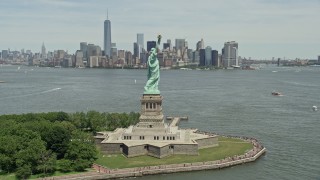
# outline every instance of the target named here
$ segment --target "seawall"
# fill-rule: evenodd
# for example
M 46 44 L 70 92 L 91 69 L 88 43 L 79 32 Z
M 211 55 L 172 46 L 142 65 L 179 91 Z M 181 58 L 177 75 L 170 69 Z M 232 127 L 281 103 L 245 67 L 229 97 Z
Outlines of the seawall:
M 192 163 L 174 164 L 153 166 L 132 168 L 116 169 L 109 169 L 100 165 L 96 164 L 92 165 L 94 169 L 102 175 L 93 177 L 91 179 L 111 179 L 115 178 L 136 177 L 143 176 L 145 175 L 164 174 L 180 172 L 196 171 L 205 170 L 216 169 L 220 169 L 232 166 L 238 165 L 255 161 L 262 155 L 266 152 L 266 148 L 262 146 L 260 142 L 253 138 L 241 137 L 233 137 L 242 139 L 246 141 L 250 141 L 253 145 L 254 148 L 242 155 L 230 157 L 224 159 L 213 161 L 200 162 Z M 208 133 L 207 131 L 202 133 Z M 226 137 L 232 137 L 231 135 Z
M 242 164 L 252 162 L 259 158 L 263 154 L 267 151 L 264 147 L 252 157 L 249 157 L 241 159 L 228 161 L 228 159 L 213 161 L 204 162 L 190 163 L 179 164 L 165 165 L 154 166 L 135 168 L 130 168 L 114 170 L 115 169 L 108 169 L 96 164 L 92 166 L 99 172 L 100 169 L 101 176 L 95 176 L 90 178 L 86 177 L 86 179 L 111 179 L 116 178 L 137 177 L 147 175 L 166 174 L 170 173 L 185 172 L 193 171 L 206 170 L 220 169 L 233 166 Z
M 76 174 L 69 176 L 61 176 L 42 178 L 48 180 L 59 179 L 78 180 L 82 179 L 91 180 L 114 179 L 119 178 L 138 177 L 148 175 L 164 174 L 182 172 L 206 170 L 220 169 L 242 164 L 256 161 L 259 157 L 266 153 L 266 148 L 261 145 L 257 140 L 253 138 L 241 137 L 233 137 L 242 139 L 246 141 L 250 141 L 253 145 L 253 149 L 250 150 L 244 154 L 236 156 L 228 157 L 224 159 L 219 160 L 202 162 L 188 163 L 175 164 L 165 165 L 152 166 L 131 168 L 117 169 L 110 169 L 106 167 L 96 164 L 91 165 L 97 171 L 90 173 Z M 207 133 L 206 131 L 202 133 Z M 231 135 L 227 137 L 232 137 Z

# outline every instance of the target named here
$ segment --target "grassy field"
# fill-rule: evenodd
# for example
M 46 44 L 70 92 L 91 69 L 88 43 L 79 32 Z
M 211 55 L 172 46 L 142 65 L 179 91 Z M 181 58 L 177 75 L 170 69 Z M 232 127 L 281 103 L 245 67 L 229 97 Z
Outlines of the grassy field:
M 15 174 L 13 173 L 8 174 L 6 173 L 0 173 L 0 179 L 3 180 L 16 180 Z
M 111 154 L 107 155 L 105 154 L 99 153 L 96 163 L 112 169 L 119 168 L 123 168 L 138 167 L 159 165 L 168 164 L 188 163 L 197 162 L 210 161 L 217 160 L 236 155 L 240 155 L 253 148 L 252 144 L 239 139 L 222 137 L 219 137 L 219 146 L 217 147 L 202 149 L 199 150 L 199 156 L 185 155 L 175 155 L 167 157 L 160 159 L 145 155 L 146 156 L 141 156 L 137 157 L 127 158 L 121 154 Z
M 14 173 L 6 174 L 8 173 L 0 173 L 0 180 L 16 180 L 16 177 Z M 57 171 L 52 174 L 50 174 L 50 178 L 52 176 L 59 176 L 68 175 L 75 174 L 84 173 L 82 172 L 76 172 L 74 171 L 65 173 L 58 171 Z M 41 178 L 41 174 L 36 174 L 38 175 L 32 175 L 27 179 L 34 179 Z M 89 169 L 85 169 L 87 170 L 83 172 L 89 172 L 93 170 L 91 168 L 87 168 Z

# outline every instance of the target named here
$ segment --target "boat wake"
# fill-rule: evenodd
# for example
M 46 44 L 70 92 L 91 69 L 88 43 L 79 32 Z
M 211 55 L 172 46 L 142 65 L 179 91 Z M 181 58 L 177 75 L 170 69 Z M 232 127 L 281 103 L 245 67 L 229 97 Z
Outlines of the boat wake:
M 49 90 L 40 92 L 41 94 L 55 91 L 62 89 L 60 88 L 56 88 Z
M 13 98 L 26 97 L 36 95 L 48 93 L 60 90 L 62 88 L 55 88 L 53 89 L 52 89 L 44 91 L 33 93 L 21 95 L 12 96 L 0 98 L 1 99 L 8 99 Z

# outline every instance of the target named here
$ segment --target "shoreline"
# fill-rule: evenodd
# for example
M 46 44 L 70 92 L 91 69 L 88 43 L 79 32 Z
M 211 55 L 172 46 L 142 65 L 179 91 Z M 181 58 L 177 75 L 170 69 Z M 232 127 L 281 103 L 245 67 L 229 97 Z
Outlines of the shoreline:
M 222 137 L 230 137 L 243 140 L 249 142 L 253 144 L 253 148 L 244 154 L 236 156 L 228 157 L 219 160 L 190 163 L 173 164 L 142 167 L 129 168 L 117 169 L 110 169 L 97 164 L 93 164 L 93 168 L 102 175 L 91 177 L 85 177 L 92 180 L 101 179 L 113 179 L 118 178 L 139 177 L 149 175 L 165 174 L 181 172 L 186 172 L 206 170 L 212 170 L 225 168 L 256 161 L 261 156 L 266 153 L 266 149 L 257 139 L 253 138 L 236 136 L 220 135 L 215 133 L 200 131 L 198 129 L 198 133 L 211 134 L 218 135 Z
M 208 161 L 189 163 L 172 164 L 141 167 L 128 168 L 118 169 L 111 169 L 98 164 L 93 164 L 92 167 L 97 172 L 93 173 L 84 173 L 78 176 L 77 175 L 67 176 L 57 176 L 53 177 L 39 178 L 44 180 L 59 179 L 71 179 L 75 180 L 80 179 L 99 180 L 106 179 L 115 179 L 135 177 L 140 177 L 150 175 L 166 174 L 182 172 L 186 172 L 208 170 L 213 170 L 225 168 L 252 162 L 256 161 L 261 156 L 266 153 L 266 149 L 258 140 L 254 138 L 234 136 L 222 135 L 218 136 L 225 137 L 231 137 L 237 139 L 241 139 L 245 141 L 249 142 L 253 144 L 253 148 L 246 152 L 245 154 L 232 156 L 233 157 L 227 157 L 223 159 L 212 161 Z M 216 134 L 213 133 L 198 131 L 199 133 L 203 133 Z
M 182 172 L 200 171 L 205 170 L 214 170 L 219 169 L 226 168 L 242 164 L 256 161 L 259 157 L 266 153 L 266 148 L 263 148 L 252 157 L 236 160 L 228 161 L 226 162 L 216 163 L 216 161 L 211 161 L 191 163 L 178 164 L 164 165 L 144 167 L 137 168 L 115 169 L 107 169 L 100 165 L 94 164 L 93 168 L 97 170 L 98 175 L 90 176 L 84 178 L 93 180 L 104 179 L 114 179 L 119 178 L 140 177 L 148 175 L 168 174 Z M 223 160 L 216 160 L 219 161 L 225 161 Z M 230 158 L 232 157 L 227 157 Z

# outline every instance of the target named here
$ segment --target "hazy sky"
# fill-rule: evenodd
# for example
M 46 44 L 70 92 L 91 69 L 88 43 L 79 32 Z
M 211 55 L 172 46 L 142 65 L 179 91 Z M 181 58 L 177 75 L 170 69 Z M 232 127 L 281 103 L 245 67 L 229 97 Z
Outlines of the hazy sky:
M 78 49 L 82 41 L 99 45 L 103 48 L 103 22 L 106 18 L 107 8 L 111 22 L 112 42 L 117 43 L 117 48 L 133 51 L 133 44 L 136 40 L 136 33 L 144 33 L 144 40 L 155 40 L 158 33 L 162 33 L 163 41 L 167 39 L 185 38 L 188 42 L 190 48 L 195 49 L 196 43 L 203 38 L 206 46 L 210 46 L 220 52 L 224 42 L 233 40 L 239 42 L 239 55 L 243 57 L 249 57 L 261 59 L 276 57 L 316 59 L 320 52 L 320 0 L 74 0 L 70 1 L 56 0 L 0 0 L 0 49 L 8 49 L 15 50 L 30 49 L 34 52 L 39 52 L 43 41 L 48 51 L 59 49 L 68 50 L 69 53 L 73 53 Z

